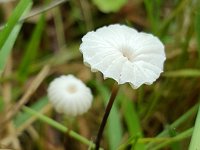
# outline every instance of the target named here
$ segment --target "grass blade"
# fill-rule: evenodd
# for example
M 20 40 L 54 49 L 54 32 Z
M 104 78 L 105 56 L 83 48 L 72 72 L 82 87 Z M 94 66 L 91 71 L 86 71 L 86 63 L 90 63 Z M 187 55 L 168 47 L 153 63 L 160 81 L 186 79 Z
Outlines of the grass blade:
M 200 62 L 200 7 L 198 7 L 197 10 L 195 18 L 195 25 L 196 37 L 197 41 L 198 53 L 198 60 L 199 58 L 198 63 Z M 198 6 L 200 3 L 200 2 L 198 2 Z
M 24 113 L 26 113 L 36 117 L 40 120 L 59 130 L 60 131 L 65 133 L 68 132 L 69 136 L 70 136 L 82 143 L 86 145 L 91 146 L 94 148 L 95 146 L 93 143 L 84 137 L 75 132 L 71 130 L 69 132 L 69 129 L 65 126 L 48 117 L 40 113 L 39 113 L 35 110 L 31 108 L 25 106 L 21 109 L 23 109 Z
M 22 79 L 26 79 L 24 78 L 28 75 L 31 64 L 33 62 L 37 55 L 38 47 L 39 49 L 39 44 L 41 40 L 40 40 L 42 36 L 42 32 L 44 28 L 45 24 L 45 20 L 44 15 L 42 15 L 39 20 L 34 30 L 31 38 L 27 46 L 26 51 L 24 55 L 20 64 L 19 71 L 19 77 Z
M 126 124 L 127 124 L 128 130 L 130 134 L 131 137 L 139 138 L 143 137 L 142 129 L 141 128 L 139 118 L 137 112 L 136 112 L 134 104 L 125 96 L 124 95 L 120 95 L 120 101 L 122 105 L 122 108 Z M 144 144 L 142 143 L 136 143 L 134 147 L 135 150 L 144 150 L 145 148 Z
M 200 148 L 200 141 L 199 143 L 200 135 L 200 105 L 199 108 L 197 116 L 195 125 L 194 130 L 192 136 L 192 138 L 190 144 L 189 150 L 195 150 Z
M 186 69 L 182 70 L 170 71 L 164 73 L 163 76 L 168 77 L 200 77 L 200 70 L 194 69 Z
M 17 115 L 14 121 L 14 123 L 16 127 L 17 128 L 18 128 L 24 124 L 26 124 L 24 123 L 30 119 L 32 115 L 27 113 L 19 113 L 21 114 Z M 31 106 L 31 108 L 38 112 L 40 112 L 44 106 L 45 107 L 48 103 L 48 99 L 47 97 L 43 97 L 41 98 L 35 103 Z
M 188 119 L 190 117 L 198 111 L 198 108 L 199 104 L 194 105 L 190 110 L 189 110 L 180 117 L 170 125 L 169 125 L 171 129 L 175 129 L 176 128 L 184 122 L 186 122 Z M 156 136 L 158 138 L 166 136 L 169 136 L 169 128 L 166 128 L 166 129 L 161 132 L 161 133 Z M 154 146 L 154 144 L 155 143 L 151 142 L 147 145 L 147 148 L 150 148 Z
M 160 0 L 154 1 L 148 0 L 144 0 L 144 4 L 147 12 L 148 20 L 149 20 L 152 32 L 155 33 L 159 31 L 157 31 L 160 19 L 159 20 L 160 14 L 160 7 L 162 3 L 162 1 Z
M 193 132 L 193 128 L 189 128 L 191 129 L 188 129 L 185 131 L 170 139 L 165 142 L 162 143 L 157 146 L 156 146 L 151 150 L 157 150 L 169 145 L 175 142 L 180 141 L 191 136 L 192 132 Z M 192 150 L 194 150 L 193 148 Z
M 0 33 L 0 77 L 6 63 L 6 61 L 10 53 L 18 34 L 20 30 L 22 25 L 21 23 L 19 24 L 17 23 L 23 16 L 27 14 L 31 7 L 32 3 L 32 1 L 30 0 L 21 0 L 12 14 L 3 30 Z

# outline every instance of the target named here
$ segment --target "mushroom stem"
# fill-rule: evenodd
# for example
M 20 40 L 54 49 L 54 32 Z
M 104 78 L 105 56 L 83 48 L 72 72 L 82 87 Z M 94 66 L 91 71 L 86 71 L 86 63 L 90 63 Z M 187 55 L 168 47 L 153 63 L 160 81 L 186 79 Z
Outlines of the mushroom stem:
M 119 86 L 116 84 L 115 83 L 112 89 L 112 92 L 108 103 L 106 107 L 106 108 L 103 118 L 101 122 L 101 124 L 99 128 L 95 143 L 96 147 L 95 145 L 95 150 L 99 150 L 100 143 L 102 136 L 107 120 L 110 113 L 110 111 L 114 102 L 115 99 L 119 90 Z

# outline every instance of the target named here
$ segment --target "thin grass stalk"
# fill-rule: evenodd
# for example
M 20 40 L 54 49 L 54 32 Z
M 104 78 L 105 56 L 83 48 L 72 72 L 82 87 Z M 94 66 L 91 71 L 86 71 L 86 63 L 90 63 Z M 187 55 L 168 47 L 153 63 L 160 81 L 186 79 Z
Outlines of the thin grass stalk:
M 174 128 L 174 129 L 181 125 L 183 123 L 188 120 L 189 116 L 190 117 L 197 112 L 199 103 L 197 106 L 197 104 L 195 105 L 180 117 L 174 122 L 170 125 L 169 126 L 170 128 Z M 156 136 L 157 138 L 160 137 L 168 136 L 169 128 L 168 128 L 164 130 Z M 153 147 L 155 143 L 153 142 L 155 141 L 151 141 L 148 145 L 147 143 L 147 149 L 149 149 Z
M 46 123 L 55 128 L 64 133 L 68 133 L 70 137 L 71 137 L 86 145 L 91 146 L 93 148 L 95 147 L 94 143 L 91 141 L 90 141 L 86 138 L 71 130 L 70 130 L 65 126 L 46 116 L 28 107 L 24 106 L 22 108 L 23 111 L 36 117 L 40 120 Z M 102 150 L 102 148 L 99 149 Z
M 190 137 L 193 131 L 193 128 L 191 128 L 187 129 L 186 131 L 184 131 L 176 136 L 168 140 L 167 141 L 160 144 L 152 148 L 152 150 L 158 150 L 173 143 L 178 141 L 182 141 L 182 140 L 187 138 Z M 199 150 L 197 149 L 189 149 L 192 150 Z

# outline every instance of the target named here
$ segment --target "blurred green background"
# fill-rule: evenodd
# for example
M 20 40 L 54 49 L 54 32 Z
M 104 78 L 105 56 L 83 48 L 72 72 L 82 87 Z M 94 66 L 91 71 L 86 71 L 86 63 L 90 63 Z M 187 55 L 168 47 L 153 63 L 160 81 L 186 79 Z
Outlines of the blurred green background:
M 162 75 L 154 84 L 149 86 L 145 85 L 136 90 L 132 89 L 128 84 L 122 85 L 116 101 L 108 120 L 102 144 L 105 149 L 116 150 L 116 149 L 139 150 L 147 149 L 152 150 L 160 149 L 169 150 L 187 150 L 192 132 L 198 107 L 200 87 L 200 0 L 194 0 L 80 0 L 33 0 L 0 0 L 0 92 L 0 120 L 2 120 L 0 134 L 0 148 L 7 148 L 28 150 L 39 149 L 37 150 L 52 149 L 63 150 L 90 149 L 95 137 L 103 115 L 105 106 L 109 97 L 111 88 L 114 81 L 110 79 L 103 80 L 101 73 L 92 73 L 90 69 L 83 64 L 82 56 L 79 50 L 81 39 L 88 31 L 94 30 L 102 26 L 116 23 L 123 24 L 133 27 L 140 31 L 151 33 L 159 37 L 164 44 L 167 58 Z M 91 88 L 94 95 L 94 99 L 92 107 L 86 114 L 73 119 L 59 114 L 54 111 L 49 104 L 46 95 L 46 91 L 49 82 L 60 75 L 69 73 L 73 74 L 81 79 Z M 79 135 L 88 139 L 85 143 L 66 131 L 66 127 L 74 131 Z M 38 111 L 42 116 L 37 115 Z

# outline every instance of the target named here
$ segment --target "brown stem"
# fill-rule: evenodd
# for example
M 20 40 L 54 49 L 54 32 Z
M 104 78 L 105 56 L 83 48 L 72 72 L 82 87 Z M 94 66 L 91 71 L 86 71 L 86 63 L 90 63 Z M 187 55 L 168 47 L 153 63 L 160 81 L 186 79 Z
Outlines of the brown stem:
M 103 117 L 100 127 L 98 131 L 97 137 L 95 143 L 96 147 L 95 145 L 95 150 L 98 150 L 100 145 L 100 143 L 102 136 L 107 120 L 108 117 L 114 101 L 118 92 L 119 88 L 116 84 L 115 84 L 112 89 L 112 92 L 108 103 Z

